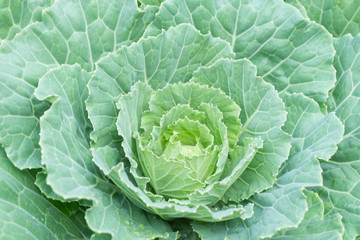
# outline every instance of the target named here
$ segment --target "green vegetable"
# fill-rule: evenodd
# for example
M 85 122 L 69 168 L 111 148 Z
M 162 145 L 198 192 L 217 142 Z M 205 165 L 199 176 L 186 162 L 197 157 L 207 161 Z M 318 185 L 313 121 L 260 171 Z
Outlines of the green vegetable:
M 357 1 L 257 0 L 129 0 L 97 1 L 61 0 L 55 1 L 29 0 L 8 0 L 0 5 L 0 75 L 0 239 L 282 239 L 357 239 L 360 235 L 360 140 L 359 136 L 360 110 L 360 24 L 358 16 L 360 5 Z

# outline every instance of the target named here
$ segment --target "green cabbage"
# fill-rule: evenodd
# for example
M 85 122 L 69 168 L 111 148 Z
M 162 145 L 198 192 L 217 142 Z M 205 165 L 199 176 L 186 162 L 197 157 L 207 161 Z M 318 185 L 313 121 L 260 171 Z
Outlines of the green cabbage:
M 360 127 L 360 22 L 359 17 L 360 1 L 280 0 L 119 0 L 100 1 L 60 0 L 54 1 L 32 0 L 8 0 L 0 4 L 0 78 L 0 239 L 252 239 L 357 239 L 360 235 Z

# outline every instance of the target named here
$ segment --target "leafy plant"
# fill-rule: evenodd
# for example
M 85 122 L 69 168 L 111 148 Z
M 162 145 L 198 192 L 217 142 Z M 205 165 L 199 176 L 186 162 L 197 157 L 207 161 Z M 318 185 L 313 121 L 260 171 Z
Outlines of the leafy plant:
M 357 1 L 255 0 L 153 0 L 80 1 L 76 0 L 40 1 L 22 1 L 8 0 L 1 5 L 0 23 L 6 23 L 0 32 L 0 139 L 0 239 L 302 239 L 357 239 L 360 235 L 360 141 L 359 137 L 360 109 L 360 40 L 358 14 L 360 5 Z

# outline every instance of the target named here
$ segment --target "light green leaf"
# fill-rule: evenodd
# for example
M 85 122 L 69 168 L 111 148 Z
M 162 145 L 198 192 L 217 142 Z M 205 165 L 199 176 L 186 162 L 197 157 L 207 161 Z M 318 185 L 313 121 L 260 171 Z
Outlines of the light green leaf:
M 148 216 L 141 210 L 132 205 L 116 187 L 107 180 L 93 162 L 88 143 L 91 126 L 85 107 L 85 100 L 88 96 L 86 85 L 91 76 L 77 65 L 73 66 L 64 65 L 47 73 L 41 80 L 35 93 L 36 97 L 42 100 L 51 98 L 54 102 L 51 107 L 41 118 L 40 144 L 42 149 L 42 163 L 46 166 L 47 174 L 47 182 L 55 193 L 66 199 L 84 199 L 93 201 L 93 205 L 86 213 L 86 219 L 89 227 L 95 231 L 110 234 L 116 239 L 123 237 L 130 239 L 151 238 L 167 236 L 167 224 L 159 219 L 148 220 Z
M 153 90 L 147 85 L 140 82 L 132 86 L 131 92 L 127 95 L 122 96 L 117 103 L 117 106 L 120 112 L 119 113 L 117 123 L 116 125 L 119 133 L 124 139 L 122 146 L 124 150 L 128 157 L 137 160 L 137 156 L 136 156 L 138 149 L 137 150 L 136 142 L 133 136 L 135 132 L 140 132 L 140 127 L 142 116 L 145 110 L 149 110 L 149 103 Z
M 45 102 L 40 102 L 33 97 L 33 93 L 41 77 L 51 69 L 62 64 L 80 64 L 83 69 L 90 71 L 94 69 L 95 63 L 101 57 L 125 44 L 129 44 L 141 37 L 144 26 L 152 19 L 151 14 L 142 13 L 138 8 L 135 0 L 118 0 L 99 2 L 95 0 L 88 1 L 72 0 L 58 0 L 42 13 L 42 22 L 33 23 L 24 29 L 11 41 L 4 40 L 0 47 L 0 140 L 10 158 L 18 168 L 30 168 L 41 167 L 40 161 L 39 134 L 39 118 L 50 105 Z
M 282 185 L 291 184 L 296 184 L 306 186 L 315 186 L 322 185 L 321 167 L 318 159 L 328 160 L 337 151 L 337 144 L 341 141 L 344 132 L 344 128 L 339 119 L 332 113 L 325 115 L 322 114 L 317 103 L 301 94 L 287 94 L 283 97 L 288 114 L 286 122 L 282 129 L 292 136 L 292 146 L 289 157 L 284 166 L 282 167 L 278 177 L 278 184 Z
M 197 219 L 203 221 L 207 221 L 211 222 L 216 221 L 223 221 L 228 219 L 237 218 L 245 219 L 250 217 L 253 212 L 252 210 L 253 204 L 247 204 L 244 206 L 240 205 L 220 206 L 213 208 L 208 207 L 203 205 L 199 205 L 192 207 L 164 201 L 161 201 L 161 197 L 158 201 L 153 201 L 153 198 L 139 189 L 129 177 L 129 173 L 124 163 L 122 162 L 116 165 L 119 155 L 115 148 L 105 147 L 99 148 L 93 151 L 94 160 L 101 168 L 105 174 L 110 176 L 113 181 L 126 193 L 126 195 L 134 204 L 143 209 L 152 210 L 166 219 L 171 219 L 175 216 L 180 218 L 183 217 Z
M 337 52 L 334 63 L 337 70 L 337 82 L 335 87 L 332 91 L 328 103 L 329 111 L 334 111 L 337 117 L 341 120 L 345 127 L 344 139 L 338 146 L 338 150 L 334 156 L 327 162 L 321 162 L 321 166 L 323 170 L 323 187 L 317 188 L 320 196 L 325 204 L 325 214 L 340 213 L 345 227 L 345 232 L 343 237 L 345 240 L 354 239 L 360 235 L 360 212 L 359 210 L 360 202 L 360 129 L 359 125 L 360 119 L 360 34 L 355 37 L 347 35 L 335 40 L 334 45 Z
M 145 34 L 154 36 L 159 33 L 161 29 L 166 29 L 184 22 L 192 24 L 203 33 L 210 32 L 213 36 L 221 38 L 229 42 L 237 58 L 249 58 L 258 68 L 258 75 L 263 77 L 265 81 L 272 83 L 280 93 L 287 92 L 301 92 L 319 102 L 324 102 L 328 95 L 328 91 L 333 87 L 335 80 L 335 72 L 332 64 L 332 60 L 335 53 L 332 44 L 332 37 L 324 28 L 302 16 L 299 11 L 280 0 L 242 0 L 167 0 L 161 5 L 153 23 L 147 28 Z
M 297 227 L 286 229 L 279 231 L 274 237 L 267 239 L 278 240 L 300 240 L 304 239 L 311 240 L 341 240 L 344 229 L 343 225 L 341 222 L 341 214 L 335 214 L 329 215 L 324 217 L 324 205 L 320 198 L 317 194 L 310 191 L 304 191 L 307 198 L 307 203 L 308 209 L 306 213 L 302 222 Z
M 360 2 L 357 0 L 285 0 L 285 2 L 293 5 L 299 8 L 304 8 L 306 11 L 306 13 L 310 19 L 322 25 L 335 37 L 340 37 L 350 32 L 355 37 L 360 31 Z
M 196 174 L 193 170 L 186 165 L 185 161 L 181 161 L 177 159 L 168 159 L 164 156 L 158 157 L 153 153 L 144 148 L 139 155 L 139 159 L 144 167 L 143 166 L 144 172 L 148 172 L 148 176 L 151 184 L 157 194 L 170 198 L 183 199 L 185 198 L 196 189 L 200 189 L 205 186 L 204 182 L 190 176 Z
M 254 202 L 254 215 L 250 218 L 245 220 L 237 219 L 219 223 L 213 223 L 191 222 L 194 229 L 202 238 L 207 240 L 228 239 L 249 239 L 249 240 L 269 237 L 276 233 L 279 229 L 298 225 L 302 219 L 307 208 L 306 203 L 306 199 L 299 187 L 286 186 L 281 188 L 275 187 L 260 194 L 254 196 L 251 201 Z
M 170 109 L 165 115 L 160 118 L 160 123 L 158 116 L 154 113 L 149 111 L 145 111 L 141 120 L 141 128 L 146 132 L 152 132 L 155 125 L 166 126 L 174 122 L 178 119 L 181 119 L 187 117 L 190 119 L 204 123 L 206 117 L 204 113 L 197 110 L 193 109 L 187 104 L 180 104 Z
M 222 59 L 211 66 L 198 69 L 194 74 L 192 81 L 218 88 L 231 97 L 232 100 L 239 105 L 242 110 L 240 118 L 243 125 L 240 132 L 240 143 L 249 137 L 254 138 L 260 137 L 263 141 L 263 147 L 256 154 L 254 158 L 248 167 L 240 177 L 229 189 L 224 196 L 224 200 L 240 201 L 247 198 L 256 192 L 260 192 L 270 187 L 274 184 L 276 175 L 281 164 L 287 158 L 290 148 L 290 138 L 281 130 L 281 126 L 284 124 L 286 117 L 285 107 L 275 90 L 273 86 L 265 82 L 260 78 L 256 77 L 256 67 L 247 60 L 236 60 Z
M 179 104 L 188 104 L 191 108 L 199 110 L 202 103 L 206 104 L 210 104 L 218 109 L 222 116 L 225 125 L 228 131 L 220 131 L 214 124 L 207 124 L 215 139 L 221 139 L 224 132 L 228 132 L 227 133 L 230 148 L 238 142 L 241 125 L 239 120 L 240 108 L 231 98 L 218 89 L 209 87 L 205 85 L 200 85 L 194 82 L 186 84 L 178 84 L 170 85 L 163 89 L 156 91 L 150 102 L 150 107 L 152 114 L 149 116 L 144 116 L 144 118 L 150 117 L 153 118 L 154 125 L 159 125 L 161 117 L 164 114 L 172 108 Z M 206 107 L 204 106 L 202 111 L 205 112 Z M 213 117 L 207 116 L 208 119 Z
M 90 231 L 83 228 L 80 224 L 84 224 L 84 218 L 80 221 L 73 221 L 70 216 L 64 213 L 51 202 L 44 197 L 34 184 L 34 179 L 30 173 L 26 171 L 21 171 L 14 167 L 10 161 L 6 156 L 4 150 L 0 148 L 0 239 L 36 239 L 88 239 Z
M 138 154 L 139 148 L 138 140 L 135 135 L 140 132 L 141 119 L 144 111 L 149 109 L 149 103 L 153 90 L 147 85 L 141 82 L 137 82 L 132 86 L 131 90 L 128 94 L 121 96 L 119 100 L 116 104 L 120 112 L 119 113 L 116 123 L 119 135 L 123 138 L 121 151 L 122 149 L 127 159 L 122 159 L 125 161 L 119 161 L 119 153 L 116 149 L 108 146 L 93 149 L 94 160 L 97 165 L 103 170 L 106 175 L 109 175 L 109 171 L 120 162 L 129 162 L 130 166 L 130 173 L 132 174 L 140 189 L 147 192 L 146 188 L 149 181 L 148 175 L 144 174 L 146 169 Z M 116 156 L 113 156 L 114 152 Z
M 97 68 L 89 84 L 90 97 L 87 101 L 87 108 L 94 130 L 92 137 L 98 146 L 116 146 L 121 140 L 118 136 L 115 124 L 118 113 L 116 108 L 116 104 L 121 95 L 128 93 L 132 85 L 139 81 L 149 84 L 154 90 L 163 87 L 169 83 L 187 82 L 191 78 L 192 74 L 199 66 L 208 65 L 223 57 L 231 57 L 232 55 L 229 45 L 225 42 L 207 35 L 203 36 L 195 29 L 189 25 L 185 24 L 163 32 L 160 36 L 143 39 L 127 48 L 123 48 L 104 58 L 97 64 Z
M 102 165 L 104 167 L 103 171 L 110 176 L 113 181 L 125 192 L 127 197 L 135 204 L 139 207 L 145 209 L 150 209 L 163 218 L 169 220 L 173 219 L 174 217 L 181 218 L 188 218 L 208 222 L 212 222 L 223 221 L 234 218 L 243 219 L 249 218 L 252 214 L 253 204 L 245 204 L 244 206 L 240 204 L 218 207 L 209 207 L 201 204 L 194 206 L 181 205 L 179 204 L 164 201 L 154 202 L 129 179 L 129 175 L 125 168 L 123 163 L 121 163 L 111 169 L 108 166 Z M 96 152 L 95 161 L 105 162 L 103 158 L 110 155 L 112 148 L 99 148 Z
M 46 183 L 46 179 L 47 175 L 45 170 L 41 170 L 43 171 L 37 173 L 36 176 L 35 184 L 46 197 L 50 199 L 61 201 L 65 202 L 65 199 L 54 192 L 50 186 Z
M 255 226 L 257 226 L 255 231 L 253 219 L 260 216 L 257 214 L 260 208 L 255 207 L 254 217 L 242 222 L 234 220 L 222 223 L 212 224 L 204 224 L 196 222 L 192 224 L 197 232 L 205 239 L 257 239 L 265 236 L 270 233 L 268 228 L 277 225 L 280 229 L 282 224 L 291 224 L 295 227 L 282 230 L 270 239 L 340 239 L 343 231 L 343 227 L 340 221 L 341 217 L 336 214 L 323 217 L 323 205 L 318 196 L 308 191 L 304 191 L 306 198 L 299 194 L 299 189 L 293 188 L 288 189 L 284 188 L 280 191 L 275 188 L 275 191 L 266 191 L 270 194 L 263 198 L 256 198 L 256 205 L 261 206 L 266 214 L 259 218 Z M 274 206 L 269 205 L 270 201 L 266 200 L 267 197 L 271 197 L 271 195 L 275 196 L 278 195 L 278 201 Z M 306 213 L 300 225 L 295 219 L 299 219 L 305 209 L 309 209 Z M 294 205 L 289 204 L 289 200 L 294 204 L 293 200 L 298 203 Z M 286 200 L 287 196 L 291 199 Z
M 28 25 L 41 20 L 41 13 L 43 9 L 52 5 L 55 0 L 5 0 L 0 2 L 0 40 L 5 39 L 11 40 L 15 35 Z
M 240 176 L 247 168 L 252 161 L 254 161 L 254 157 L 257 152 L 262 146 L 263 142 L 258 139 L 246 139 L 241 146 L 237 145 L 229 152 L 229 156 L 221 177 L 218 181 L 213 183 L 203 190 L 196 192 L 190 195 L 190 203 L 196 203 L 209 202 L 210 204 L 214 204 L 219 202 L 223 197 L 227 190 L 238 180 Z

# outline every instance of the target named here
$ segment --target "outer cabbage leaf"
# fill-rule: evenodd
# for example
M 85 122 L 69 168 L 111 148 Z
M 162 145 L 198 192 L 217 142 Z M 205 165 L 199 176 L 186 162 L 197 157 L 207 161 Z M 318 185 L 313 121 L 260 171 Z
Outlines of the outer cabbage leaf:
M 341 221 L 341 214 L 335 214 L 329 215 L 324 217 L 324 205 L 320 198 L 317 194 L 310 191 L 305 191 L 308 209 L 306 213 L 302 222 L 296 227 L 282 230 L 276 233 L 276 235 L 269 239 L 278 240 L 302 239 L 315 240 L 341 240 L 344 231 L 344 227 Z
M 350 33 L 354 36 L 360 33 L 360 2 L 356 0 L 285 0 L 285 2 L 293 5 L 301 9 L 305 9 L 308 17 L 312 20 L 322 25 L 335 37 L 340 37 L 348 33 Z
M 46 165 L 47 175 L 47 182 L 55 193 L 66 199 L 77 200 L 85 199 L 93 202 L 90 209 L 86 211 L 86 219 L 90 228 L 96 232 L 107 233 L 116 239 L 122 238 L 139 239 L 162 237 L 167 237 L 169 228 L 167 224 L 155 216 L 145 213 L 129 202 L 117 188 L 107 180 L 93 162 L 89 144 L 89 135 L 92 128 L 85 108 L 85 100 L 88 96 L 86 85 L 90 78 L 90 74 L 81 69 L 79 65 L 71 66 L 65 65 L 52 70 L 41 79 L 34 95 L 41 100 L 47 99 L 53 101 L 51 108 L 40 118 L 40 143 L 42 154 L 42 164 Z
M 55 202 L 51 202 L 43 196 L 34 184 L 34 179 L 31 173 L 26 171 L 21 171 L 14 167 L 10 161 L 6 156 L 4 150 L 0 148 L 0 238 L 3 239 L 68 239 L 74 238 L 79 239 L 88 239 L 91 231 L 81 227 L 84 223 L 84 218 L 73 219 L 72 214 L 65 209 L 66 205 L 61 206 L 61 204 L 56 207 Z M 61 207 L 62 211 L 58 208 Z
M 277 181 L 279 185 L 293 184 L 305 186 L 311 186 L 322 185 L 322 180 L 320 162 L 316 159 L 328 160 L 336 152 L 337 148 L 336 144 L 341 141 L 344 131 L 343 126 L 333 112 L 323 116 L 320 110 L 319 105 L 314 101 L 299 94 L 295 95 L 285 95 L 284 100 L 288 114 L 286 122 L 282 129 L 292 136 L 292 148 L 288 159 L 281 169 Z
M 256 199 L 252 198 L 251 201 L 254 202 L 254 215 L 250 218 L 245 220 L 239 219 L 230 220 L 225 222 L 217 223 L 206 223 L 193 221 L 192 225 L 195 231 L 200 235 L 202 239 L 212 240 L 221 239 L 249 239 L 249 240 L 269 237 L 276 233 L 279 229 L 286 228 L 292 226 L 297 226 L 302 219 L 306 210 L 306 199 L 299 188 L 289 186 L 281 188 L 275 187 L 260 194 L 255 195 Z
M 25 0 L 7 0 L 0 3 L 0 40 L 5 39 L 11 40 L 15 35 L 28 25 L 34 22 L 41 20 L 41 13 L 43 9 L 52 5 L 55 0 L 31 0 L 33 1 Z
M 50 105 L 45 102 L 40 102 L 33 97 L 33 93 L 41 77 L 51 69 L 62 64 L 80 64 L 82 68 L 89 71 L 93 70 L 95 62 L 101 57 L 125 44 L 138 40 L 141 36 L 145 26 L 152 20 L 151 14 L 155 14 L 151 8 L 147 8 L 151 13 L 143 13 L 138 9 L 136 1 L 132 0 L 110 1 L 97 2 L 99 1 L 59 0 L 43 12 L 42 21 L 30 25 L 24 29 L 11 41 L 3 41 L 0 48 L 0 139 L 10 159 L 18 168 L 28 168 L 41 167 L 40 161 L 39 134 L 39 118 Z
M 302 16 L 299 11 L 280 0 L 260 0 L 256 1 L 248 0 L 241 1 L 235 0 L 167 0 L 161 5 L 153 23 L 146 29 L 146 35 L 157 35 L 161 29 L 167 29 L 172 26 L 185 22 L 192 24 L 203 33 L 211 32 L 213 36 L 222 38 L 230 43 L 233 50 L 236 54 L 236 58 L 249 58 L 258 68 L 258 75 L 263 77 L 265 81 L 272 83 L 280 93 L 287 92 L 301 92 L 319 102 L 324 102 L 328 95 L 328 91 L 333 87 L 335 80 L 335 71 L 332 65 L 332 59 L 335 53 L 332 44 L 332 37 L 324 28 Z
M 36 176 L 35 184 L 46 197 L 47 195 L 47 198 L 64 202 L 69 202 L 73 199 L 68 199 L 66 200 L 62 197 L 54 192 L 52 188 L 46 183 L 47 174 L 45 169 L 43 169 L 43 170 L 37 173 Z M 82 204 L 85 206 L 88 204 Z
M 288 134 L 292 134 L 296 133 L 292 142 L 289 159 L 284 162 L 277 180 L 272 188 L 257 194 L 247 200 L 254 203 L 254 214 L 251 218 L 244 220 L 233 220 L 213 225 L 196 222 L 192 224 L 195 230 L 202 236 L 209 236 L 211 234 L 218 239 L 227 238 L 255 239 L 267 237 L 271 237 L 280 229 L 292 227 L 297 227 L 303 220 L 307 208 L 306 197 L 303 192 L 304 187 L 309 186 L 314 186 L 322 184 L 320 164 L 314 156 L 320 156 L 328 160 L 336 150 L 336 144 L 341 141 L 343 133 L 343 126 L 339 120 L 332 114 L 322 115 L 319 106 L 312 100 L 301 94 L 286 94 L 284 100 L 288 114 L 287 120 L 283 128 Z M 308 125 L 315 125 L 319 127 L 310 132 L 307 128 Z M 307 176 L 308 171 L 316 176 L 308 179 L 301 176 Z M 291 171 L 297 172 L 297 174 L 287 175 Z M 303 105 L 309 105 L 309 108 L 302 108 Z M 308 115 L 314 117 L 298 117 Z M 298 160 L 298 155 L 304 155 Z M 216 236 L 213 231 L 219 231 Z M 324 155 L 324 148 L 328 151 Z M 318 141 L 322 142 L 318 147 Z M 208 229 L 214 230 L 209 233 Z M 296 139 L 301 139 L 301 141 L 296 141 Z M 309 149 L 314 150 L 309 152 Z
M 359 34 L 355 37 L 346 35 L 334 41 L 334 45 L 337 52 L 334 62 L 337 72 L 337 82 L 335 87 L 332 91 L 328 103 L 328 109 L 336 114 L 345 126 L 344 140 L 338 146 L 338 150 L 334 156 L 327 162 L 321 162 L 321 166 L 323 170 L 323 186 L 316 189 L 325 204 L 325 210 L 326 214 L 339 213 L 342 215 L 342 221 L 345 227 L 344 239 L 356 239 L 360 234 L 360 213 L 359 209 L 360 203 L 360 128 L 359 126 L 360 118 L 360 35 Z

